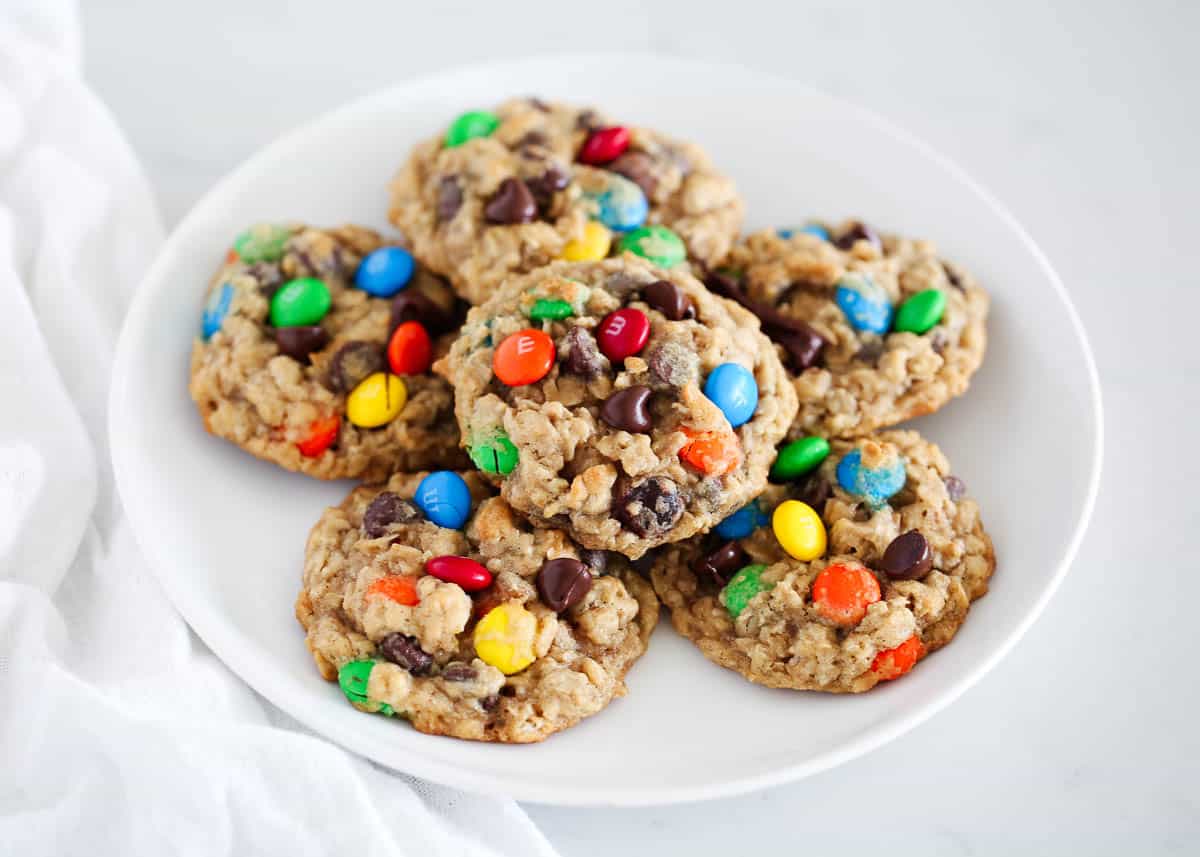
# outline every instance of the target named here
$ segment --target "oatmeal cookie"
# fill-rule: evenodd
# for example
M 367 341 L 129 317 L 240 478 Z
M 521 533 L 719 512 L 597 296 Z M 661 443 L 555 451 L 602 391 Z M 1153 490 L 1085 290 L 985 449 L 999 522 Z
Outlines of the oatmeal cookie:
M 394 474 L 386 486 L 358 487 L 339 506 L 327 509 L 310 533 L 296 614 L 307 633 L 307 645 L 323 678 L 337 681 L 358 709 L 405 717 L 421 732 L 485 741 L 524 743 L 539 741 L 595 713 L 626 692 L 623 676 L 644 651 L 658 618 L 658 604 L 650 585 L 621 556 L 581 549 L 561 530 L 532 528 L 476 474 Z
M 262 224 L 240 235 L 210 284 L 200 335 L 193 344 L 189 389 L 208 431 L 267 461 L 322 479 L 353 477 L 379 481 L 398 469 L 464 466 L 453 416 L 453 394 L 447 382 L 429 371 L 431 362 L 448 348 L 461 321 L 461 308 L 446 282 L 415 266 L 406 249 L 385 243 L 377 233 L 355 225 L 326 230 L 303 226 Z
M 472 111 L 459 116 L 445 133 L 418 145 L 393 182 L 390 216 L 425 265 L 448 277 L 460 295 L 473 304 L 483 303 L 510 274 L 527 272 L 557 259 L 596 260 L 627 249 L 667 267 L 683 262 L 685 254 L 708 266 L 723 260 L 740 230 L 744 206 L 731 180 L 715 171 L 703 149 L 642 128 L 615 125 L 595 110 L 525 98 L 508 101 L 492 111 Z
M 486 304 L 473 308 L 447 359 L 435 367 L 454 384 L 458 423 L 474 463 L 501 487 L 502 496 L 517 510 L 544 525 L 565 528 L 584 547 L 617 551 L 635 559 L 652 547 L 705 531 L 763 490 L 776 442 L 782 438 L 796 411 L 795 395 L 771 344 L 749 312 L 708 292 L 693 276 L 681 270 L 664 271 L 629 255 L 590 264 L 559 262 L 512 280 Z
M 707 535 L 660 549 L 653 559 L 652 577 L 656 592 L 670 610 L 674 627 L 697 645 L 708 659 L 769 687 L 856 693 L 905 674 L 921 657 L 949 643 L 965 619 L 971 602 L 985 594 L 996 563 L 992 544 L 981 523 L 979 509 L 939 449 L 912 431 L 888 431 L 855 441 L 833 441 L 828 456 L 805 478 L 769 487 L 756 501 Z
M 791 436 L 855 437 L 937 410 L 953 397 L 963 394 L 984 356 L 989 297 L 967 271 L 940 258 L 932 242 L 878 234 L 858 221 L 832 229 L 816 224 L 797 230 L 767 230 L 751 235 L 734 248 L 724 269 L 709 276 L 707 283 L 716 293 L 738 300 L 759 314 L 765 330 L 777 343 L 793 376 L 800 406 Z

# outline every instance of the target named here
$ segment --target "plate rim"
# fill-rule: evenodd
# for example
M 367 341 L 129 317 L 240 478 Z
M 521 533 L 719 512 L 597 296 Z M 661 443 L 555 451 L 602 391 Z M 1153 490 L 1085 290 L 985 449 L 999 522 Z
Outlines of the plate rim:
M 560 52 L 509 60 L 463 64 L 408 79 L 358 97 L 287 130 L 220 177 L 195 202 L 172 229 L 135 290 L 122 323 L 112 366 L 107 423 L 114 477 L 134 538 L 172 605 L 209 648 L 243 683 L 254 670 L 246 666 L 246 651 L 254 647 L 236 627 L 224 622 L 190 589 L 186 576 L 168 573 L 169 558 L 143 534 L 151 529 L 136 524 L 151 518 L 134 488 L 135 451 L 123 442 L 125 421 L 134 419 L 133 411 L 121 406 L 130 400 L 135 331 L 145 325 L 151 302 L 151 286 L 184 247 L 181 235 L 230 187 L 248 181 L 282 153 L 324 127 L 403 93 L 500 69 L 510 75 L 525 66 L 565 63 L 612 62 L 650 64 L 677 73 L 726 69 L 846 110 L 899 144 L 910 147 L 974 195 L 1011 231 L 1041 270 L 1064 307 L 1082 354 L 1088 380 L 1094 442 L 1086 493 L 1065 550 L 1035 603 L 991 651 L 928 703 L 904 713 L 888 725 L 807 760 L 762 773 L 691 786 L 662 787 L 647 785 L 617 790 L 580 783 L 570 792 L 523 783 L 502 783 L 499 778 L 438 760 L 414 755 L 403 772 L 454 787 L 548 805 L 648 807 L 730 797 L 797 780 L 833 768 L 894 740 L 949 706 L 997 665 L 1029 630 L 1058 589 L 1074 561 L 1094 511 L 1101 477 L 1104 442 L 1103 406 L 1098 368 L 1081 318 L 1063 282 L 1043 251 L 1003 204 L 955 162 L 913 134 L 871 110 L 782 75 L 736 63 L 681 58 L 638 52 Z M 339 732 L 319 710 L 294 705 L 286 686 L 254 681 L 252 688 L 327 741 L 388 767 L 356 733 Z

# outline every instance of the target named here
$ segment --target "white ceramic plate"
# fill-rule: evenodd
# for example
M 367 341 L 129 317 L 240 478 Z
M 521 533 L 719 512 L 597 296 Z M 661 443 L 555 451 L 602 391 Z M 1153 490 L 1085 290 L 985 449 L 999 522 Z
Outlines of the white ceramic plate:
M 215 653 L 264 696 L 329 739 L 388 766 L 450 785 L 550 803 L 646 805 L 726 795 L 801 777 L 843 762 L 895 738 L 953 700 L 997 662 L 1039 613 L 1068 568 L 1093 505 L 1101 457 L 1100 400 L 1095 368 L 1078 319 L 1054 270 L 1013 219 L 955 166 L 872 115 L 797 85 L 743 69 L 635 56 L 549 58 L 472 68 L 410 83 L 357 102 L 285 136 L 221 181 L 175 230 L 136 296 L 121 337 L 111 398 L 111 436 L 120 491 L 142 547 L 176 606 Z M 349 484 L 322 484 L 275 468 L 205 434 L 186 390 L 189 350 L 200 323 L 201 292 L 236 231 L 258 220 L 299 219 L 320 225 L 354 221 L 385 228 L 386 184 L 412 144 L 440 129 L 462 109 L 492 104 L 511 94 L 537 94 L 599 104 L 614 115 L 700 142 L 737 182 L 748 204 L 748 228 L 859 215 L 885 230 L 936 238 L 945 254 L 973 270 L 994 296 L 988 357 L 967 395 L 918 427 L 942 446 L 980 503 L 1000 560 L 991 593 L 976 605 L 956 641 L 903 679 L 862 696 L 839 697 L 766 690 L 710 664 L 664 622 L 629 678 L 630 695 L 574 729 L 535 746 L 492 746 L 422 735 L 400 722 L 358 713 L 315 670 L 292 612 L 307 531 L 325 506 L 340 501 Z

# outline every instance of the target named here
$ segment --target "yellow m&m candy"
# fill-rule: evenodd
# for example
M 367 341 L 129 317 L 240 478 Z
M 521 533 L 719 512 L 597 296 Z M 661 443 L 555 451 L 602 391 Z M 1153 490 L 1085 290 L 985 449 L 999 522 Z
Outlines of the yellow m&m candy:
M 381 372 L 377 372 L 367 377 L 348 395 L 346 403 L 347 417 L 354 425 L 365 428 L 372 428 L 384 425 L 394 419 L 403 409 L 407 400 L 407 391 L 403 382 L 399 377 Z
M 810 561 L 820 557 L 825 553 L 827 541 L 825 527 L 819 515 L 809 505 L 797 500 L 787 500 L 779 505 L 775 510 L 772 517 L 772 528 L 779 543 L 790 556 L 801 561 Z
M 594 261 L 604 259 L 608 254 L 611 246 L 612 234 L 608 228 L 596 221 L 590 221 L 584 226 L 582 239 L 568 241 L 561 253 L 560 258 L 569 261 Z
M 535 659 L 534 644 L 537 628 L 537 618 L 522 606 L 511 603 L 506 603 L 493 608 L 477 624 L 474 631 L 474 647 L 479 658 L 507 675 L 517 673 L 529 666 Z

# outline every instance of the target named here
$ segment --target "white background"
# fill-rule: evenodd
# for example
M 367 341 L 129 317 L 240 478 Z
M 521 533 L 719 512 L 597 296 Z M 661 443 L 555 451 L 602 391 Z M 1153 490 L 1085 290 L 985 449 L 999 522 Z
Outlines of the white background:
M 1200 205 L 1200 7 L 1190 3 L 1009 2 L 752 4 L 628 3 L 313 2 L 93 2 L 83 8 L 87 76 L 121 123 L 147 168 L 169 225 L 174 223 L 210 184 L 262 145 L 300 122 L 362 94 L 455 64 L 549 52 L 623 48 L 740 62 L 781 73 L 874 109 L 949 154 L 1008 205 L 1055 263 L 1079 308 L 1094 347 L 1104 388 L 1107 432 L 1105 471 L 1095 517 L 1072 572 L 1040 621 L 1001 666 L 958 702 L 897 742 L 853 763 L 800 783 L 730 800 L 664 809 L 586 810 L 526 807 L 564 854 L 738 855 L 756 853 L 859 853 L 885 845 L 891 854 L 1194 853 L 1200 830 L 1196 728 L 1200 587 L 1197 441 L 1199 433 Z M 1013 437 L 1010 447 L 994 450 L 998 467 L 1037 437 Z M 713 742 L 730 741 L 753 724 L 731 723 Z

